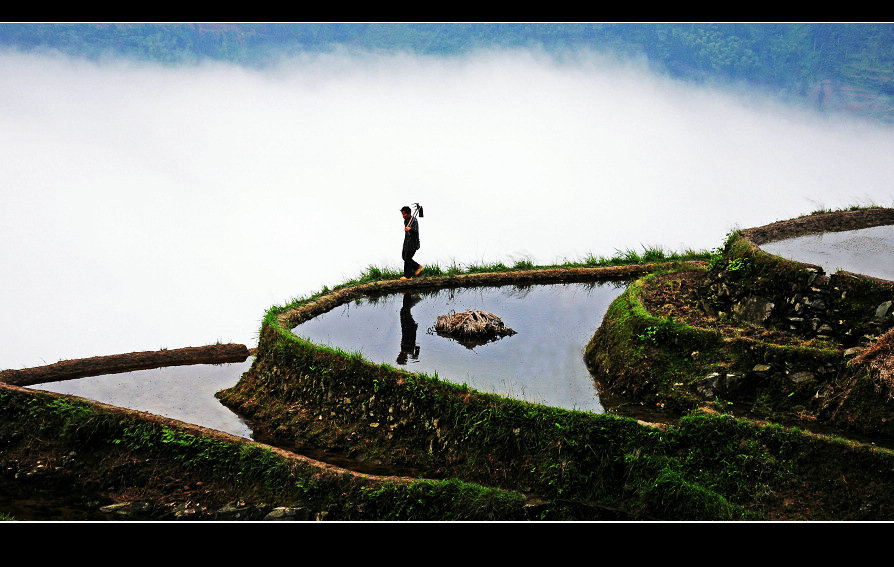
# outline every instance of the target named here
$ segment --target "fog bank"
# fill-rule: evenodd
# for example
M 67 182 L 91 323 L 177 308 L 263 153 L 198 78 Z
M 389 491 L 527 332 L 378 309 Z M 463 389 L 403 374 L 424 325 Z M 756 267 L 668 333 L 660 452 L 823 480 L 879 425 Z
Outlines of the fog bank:
M 894 129 L 817 115 L 752 95 L 690 86 L 647 73 L 640 65 L 611 63 L 585 52 L 560 64 L 533 50 L 446 58 L 348 53 L 288 58 L 275 68 L 261 71 L 220 64 L 172 67 L 116 61 L 97 63 L 50 55 L 0 54 L 0 150 L 4 157 L 0 171 L 0 261 L 4 274 L 0 288 L 0 368 L 18 368 L 86 356 L 234 341 L 253 345 L 265 309 L 359 275 L 370 265 L 398 268 L 402 235 L 399 206 L 422 203 L 420 263 L 446 265 L 528 260 L 541 264 L 659 246 L 669 251 L 716 248 L 731 229 L 762 225 L 816 210 L 860 204 L 894 205 Z

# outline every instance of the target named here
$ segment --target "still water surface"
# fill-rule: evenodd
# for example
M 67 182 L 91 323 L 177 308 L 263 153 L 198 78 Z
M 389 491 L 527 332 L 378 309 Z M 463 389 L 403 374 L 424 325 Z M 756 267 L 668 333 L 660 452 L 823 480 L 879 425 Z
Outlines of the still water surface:
M 832 232 L 804 236 L 760 245 L 763 250 L 785 258 L 821 266 L 828 275 L 839 269 L 889 280 L 894 280 L 894 224 L 850 231 Z
M 242 375 L 252 364 L 254 357 L 249 357 L 246 361 L 238 363 L 175 366 L 88 377 L 36 385 L 31 388 L 78 396 L 112 405 L 146 412 L 195 424 L 247 438 L 252 438 L 251 428 L 242 419 L 220 403 L 214 396 L 217 391 L 234 386 Z
M 628 284 L 617 282 L 585 283 L 443 289 L 436 292 L 397 294 L 362 299 L 339 307 L 296 326 L 292 332 L 316 343 L 363 354 L 364 359 L 430 375 L 455 383 L 464 383 L 477 390 L 558 407 L 599 413 L 603 411 L 593 379 L 586 367 L 583 356 L 585 346 L 601 323 L 609 304 L 622 293 Z M 489 343 L 470 348 L 432 331 L 438 316 L 474 309 L 493 313 L 518 333 Z

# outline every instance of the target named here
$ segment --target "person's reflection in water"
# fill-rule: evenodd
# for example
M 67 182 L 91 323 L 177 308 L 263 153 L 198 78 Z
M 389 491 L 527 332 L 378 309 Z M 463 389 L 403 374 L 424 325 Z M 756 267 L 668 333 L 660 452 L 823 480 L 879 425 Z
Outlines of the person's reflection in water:
M 421 299 L 408 293 L 404 293 L 403 302 L 400 312 L 401 334 L 400 352 L 397 358 L 396 362 L 401 365 L 405 365 L 408 361 L 408 357 L 417 362 L 419 358 L 420 347 L 416 343 L 416 334 L 418 325 L 413 318 L 411 312 L 411 308 Z

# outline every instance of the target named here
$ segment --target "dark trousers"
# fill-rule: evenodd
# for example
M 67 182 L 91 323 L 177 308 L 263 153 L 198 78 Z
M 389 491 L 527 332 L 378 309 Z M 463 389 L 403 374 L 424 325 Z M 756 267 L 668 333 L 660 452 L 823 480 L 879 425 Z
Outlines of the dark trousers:
M 402 250 L 402 257 L 404 261 L 404 277 L 410 278 L 414 276 L 416 271 L 420 266 L 413 258 L 416 251 L 414 250 Z

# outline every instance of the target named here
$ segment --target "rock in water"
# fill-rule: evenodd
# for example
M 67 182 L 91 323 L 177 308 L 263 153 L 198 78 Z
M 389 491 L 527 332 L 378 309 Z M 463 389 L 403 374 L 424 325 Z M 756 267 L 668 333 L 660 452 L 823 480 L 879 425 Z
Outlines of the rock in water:
M 499 317 L 491 313 L 478 310 L 471 310 L 459 313 L 451 312 L 450 314 L 438 316 L 434 329 L 438 335 L 451 337 L 469 348 L 481 345 L 506 336 L 516 334 L 516 331 L 506 326 Z

